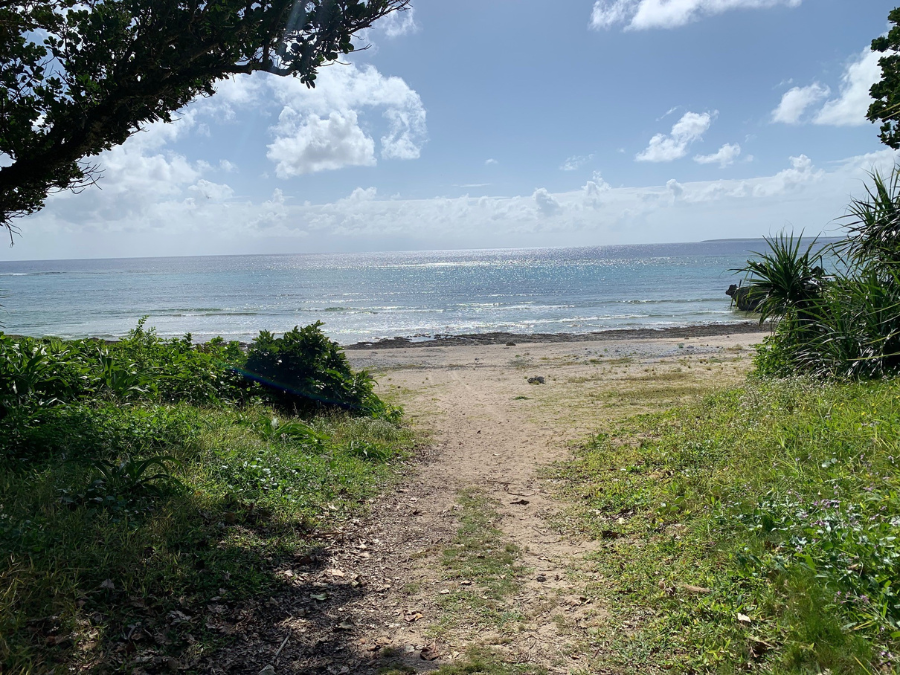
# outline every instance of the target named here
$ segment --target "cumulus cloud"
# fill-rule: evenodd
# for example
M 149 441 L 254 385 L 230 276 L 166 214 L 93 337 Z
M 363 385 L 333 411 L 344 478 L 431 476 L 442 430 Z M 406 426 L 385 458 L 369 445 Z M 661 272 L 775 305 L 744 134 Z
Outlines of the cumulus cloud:
M 666 184 L 667 189 L 676 199 L 680 197 L 684 194 L 684 187 L 678 181 L 674 179 L 670 179 Z
M 741 153 L 741 148 L 739 144 L 724 144 L 715 154 L 703 155 L 698 155 L 693 158 L 697 163 L 704 164 L 717 164 L 722 168 L 732 165 Z
M 868 123 L 866 114 L 871 103 L 870 89 L 881 77 L 881 70 L 878 62 L 882 55 L 868 48 L 852 59 L 846 67 L 842 76 L 839 94 L 836 98 L 829 99 L 818 110 L 814 109 L 832 94 L 830 88 L 817 83 L 804 87 L 795 87 L 783 95 L 781 102 L 772 114 L 772 122 L 798 124 L 810 121 L 819 125 L 842 126 L 862 126 Z M 808 109 L 813 109 L 810 115 L 806 114 Z
M 498 165 L 499 161 L 495 159 L 491 158 L 490 158 L 485 161 L 485 165 L 488 166 Z
M 269 146 L 267 157 L 276 164 L 276 175 L 283 179 L 315 172 L 340 169 L 349 166 L 372 166 L 376 164 L 374 140 L 365 134 L 358 124 L 356 112 L 333 113 L 325 120 L 316 115 L 301 116 L 287 107 L 283 113 L 277 140 Z
M 830 164 L 827 170 L 817 168 L 810 156 L 792 156 L 783 170 L 754 178 L 683 182 L 673 179 L 662 185 L 610 187 L 598 173 L 582 187 L 555 193 L 543 188 L 522 195 L 410 199 L 379 194 L 374 188 L 357 188 L 341 199 L 325 203 L 294 202 L 280 189 L 260 201 L 239 196 L 199 172 L 198 166 L 162 152 L 149 155 L 160 171 L 175 171 L 159 184 L 132 175 L 119 180 L 108 172 L 107 189 L 51 196 L 46 209 L 22 222 L 24 236 L 10 256 L 27 259 L 84 255 L 89 244 L 97 255 L 128 254 L 139 242 L 145 255 L 262 251 L 382 249 L 388 241 L 407 248 L 468 248 L 509 245 L 510 240 L 521 246 L 580 245 L 670 241 L 674 237 L 697 239 L 731 236 L 757 236 L 788 222 L 798 230 L 817 231 L 845 211 L 848 195 L 859 188 L 869 170 L 891 168 L 900 153 L 886 150 Z M 161 184 L 170 185 L 164 193 L 153 192 Z M 100 160 L 123 160 L 104 153 Z
M 808 108 L 815 105 L 825 99 L 830 93 L 830 89 L 817 83 L 804 87 L 794 87 L 784 94 L 779 105 L 772 113 L 772 121 L 777 123 L 798 124 Z
M 883 55 L 866 48 L 860 56 L 848 65 L 843 75 L 840 96 L 835 99 L 827 101 L 814 120 L 815 124 L 841 126 L 861 126 L 867 124 L 866 114 L 871 103 L 870 88 L 881 79 L 881 70 L 878 62 Z
M 297 79 L 287 79 L 272 85 L 271 90 L 283 107 L 278 124 L 272 129 L 276 137 L 269 147 L 268 157 L 276 163 L 276 174 L 282 178 L 311 172 L 337 169 L 347 166 L 371 166 L 376 164 L 375 141 L 360 125 L 360 117 L 372 110 L 380 110 L 387 129 L 380 139 L 382 159 L 418 159 L 427 136 L 426 112 L 419 95 L 399 77 L 384 77 L 375 67 L 350 65 L 329 66 L 320 70 L 315 89 L 308 89 Z
M 676 28 L 708 16 L 720 14 L 731 10 L 744 9 L 764 9 L 778 6 L 797 7 L 803 0 L 595 0 L 591 15 L 590 26 L 595 29 L 607 29 L 618 24 L 625 24 L 628 29 Z
M 195 193 L 200 198 L 219 202 L 226 201 L 234 195 L 233 189 L 228 185 L 211 182 L 205 179 L 199 179 L 196 183 L 188 188 L 189 192 Z
M 533 198 L 536 204 L 538 211 L 545 216 L 553 216 L 560 212 L 562 208 L 561 204 L 544 188 L 538 188 L 533 194 Z
M 670 135 L 658 134 L 651 139 L 647 148 L 636 156 L 637 161 L 652 162 L 669 162 L 682 158 L 687 154 L 689 146 L 701 137 L 710 127 L 715 113 L 699 113 L 688 112 L 674 125 Z
M 612 190 L 611 186 L 604 180 L 599 172 L 594 172 L 592 180 L 588 181 L 582 189 L 585 205 L 594 209 L 598 208 L 602 205 L 604 196 Z
M 565 171 L 574 171 L 582 167 L 591 162 L 594 158 L 594 154 L 588 154 L 590 155 L 578 156 L 572 156 L 566 159 L 560 167 L 560 170 Z
M 618 23 L 623 23 L 633 15 L 635 8 L 635 2 L 632 0 L 597 0 L 594 4 L 591 15 L 590 26 L 595 29 L 606 29 Z
M 414 8 L 410 8 L 404 11 L 396 11 L 379 20 L 375 25 L 375 29 L 382 32 L 389 38 L 395 38 L 417 32 L 419 27 L 415 20 L 415 12 Z

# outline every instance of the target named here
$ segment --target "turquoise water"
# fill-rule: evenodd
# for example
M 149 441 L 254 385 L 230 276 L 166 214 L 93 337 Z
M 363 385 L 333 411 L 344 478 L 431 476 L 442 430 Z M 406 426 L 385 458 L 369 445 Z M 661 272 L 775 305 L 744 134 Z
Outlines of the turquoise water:
M 586 248 L 321 255 L 246 256 L 19 262 L 0 262 L 0 323 L 8 334 L 117 337 L 131 329 L 143 314 L 163 336 L 179 336 L 190 331 L 197 341 L 220 335 L 229 339 L 249 340 L 261 329 L 279 332 L 321 319 L 328 334 L 343 344 L 400 336 L 422 339 L 439 335 L 506 331 L 516 333 L 578 333 L 612 329 L 722 323 L 745 320 L 731 311 L 725 289 L 737 278 L 729 270 L 744 264 L 751 249 L 759 250 L 761 242 L 715 242 L 692 244 Z

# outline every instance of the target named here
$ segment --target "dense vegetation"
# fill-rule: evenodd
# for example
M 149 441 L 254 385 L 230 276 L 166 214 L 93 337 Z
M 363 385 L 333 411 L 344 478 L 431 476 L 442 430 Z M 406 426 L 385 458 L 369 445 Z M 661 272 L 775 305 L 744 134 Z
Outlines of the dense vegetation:
M 759 375 L 781 377 L 799 373 L 822 377 L 856 378 L 869 379 L 896 375 L 900 370 L 900 168 L 895 168 L 887 178 L 874 173 L 865 197 L 854 201 L 849 208 L 847 237 L 838 243 L 823 247 L 814 241 L 804 248 L 799 237 L 784 235 L 769 240 L 769 250 L 751 259 L 743 270 L 747 273 L 748 297 L 760 301 L 761 320 L 772 318 L 777 326 L 756 359 Z
M 583 448 L 575 462 L 560 469 L 560 476 L 579 499 L 582 527 L 604 543 L 593 558 L 600 577 L 593 587 L 613 616 L 596 637 L 624 672 L 692 672 L 867 673 L 900 671 L 900 474 L 900 383 L 831 383 L 796 380 L 756 381 L 743 388 L 712 396 L 695 405 L 631 420 Z
M 0 672 L 40 673 L 77 666 L 100 672 L 121 671 L 141 658 L 144 666 L 189 667 L 228 638 L 207 615 L 210 601 L 226 607 L 273 591 L 286 580 L 276 575 L 279 565 L 315 545 L 317 528 L 360 509 L 395 474 L 391 464 L 410 448 L 411 436 L 397 425 L 399 413 L 376 398 L 370 376 L 352 371 L 342 352 L 313 325 L 276 338 L 265 332 L 245 352 L 235 343 L 192 344 L 190 337 L 164 341 L 141 324 L 119 343 L 0 338 Z

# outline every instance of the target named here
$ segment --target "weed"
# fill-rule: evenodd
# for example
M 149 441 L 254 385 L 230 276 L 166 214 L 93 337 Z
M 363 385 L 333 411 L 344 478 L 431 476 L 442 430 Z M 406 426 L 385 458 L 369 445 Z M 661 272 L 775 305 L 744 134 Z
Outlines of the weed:
M 195 346 L 189 337 L 164 342 L 141 322 L 121 343 L 105 346 L 92 342 L 0 338 L 0 607 L 0 672 L 131 671 L 150 649 L 159 658 L 212 651 L 227 639 L 197 621 L 213 602 L 241 603 L 262 594 L 273 594 L 284 582 L 277 569 L 314 545 L 316 528 L 361 510 L 397 474 L 391 463 L 401 459 L 414 439 L 397 425 L 398 414 L 369 395 L 366 408 L 347 413 L 333 406 L 307 410 L 303 417 L 270 407 L 271 393 L 236 372 L 245 357 L 239 346 L 219 340 Z M 154 636 L 154 647 L 122 637 L 134 634 Z M 364 394 L 369 381 L 350 373 Z M 310 380 L 334 378 L 334 373 L 311 373 Z

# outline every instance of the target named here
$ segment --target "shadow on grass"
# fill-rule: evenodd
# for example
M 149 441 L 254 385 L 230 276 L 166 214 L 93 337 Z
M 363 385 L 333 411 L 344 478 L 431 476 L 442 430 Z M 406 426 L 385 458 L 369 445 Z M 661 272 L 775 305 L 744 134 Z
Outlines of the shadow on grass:
M 306 456 L 303 447 L 284 440 L 261 440 L 240 414 L 159 408 L 149 411 L 130 409 L 118 415 L 59 413 L 64 422 L 25 429 L 19 437 L 3 429 L 0 448 L 0 672 L 12 675 L 71 672 L 152 674 L 166 672 L 258 672 L 272 661 L 285 636 L 290 638 L 278 658 L 317 660 L 316 654 L 348 654 L 354 628 L 335 619 L 343 606 L 369 591 L 353 579 L 330 578 L 322 572 L 329 558 L 325 548 L 329 528 L 377 493 L 387 474 L 386 462 L 360 456 L 352 423 L 333 430 L 343 440 Z M 96 487 L 97 469 L 89 460 L 91 442 L 111 436 L 103 430 L 123 428 L 122 436 L 145 457 L 161 450 L 183 462 L 180 488 L 166 489 L 163 494 L 106 493 Z M 265 463 L 296 479 L 285 497 L 236 497 L 215 471 L 227 463 L 229 480 L 243 476 L 255 490 Z M 105 447 L 98 443 L 94 456 L 121 457 L 122 445 L 115 439 Z M 140 436 L 157 422 L 164 433 L 153 431 L 153 445 Z M 337 502 L 337 512 L 324 507 Z

